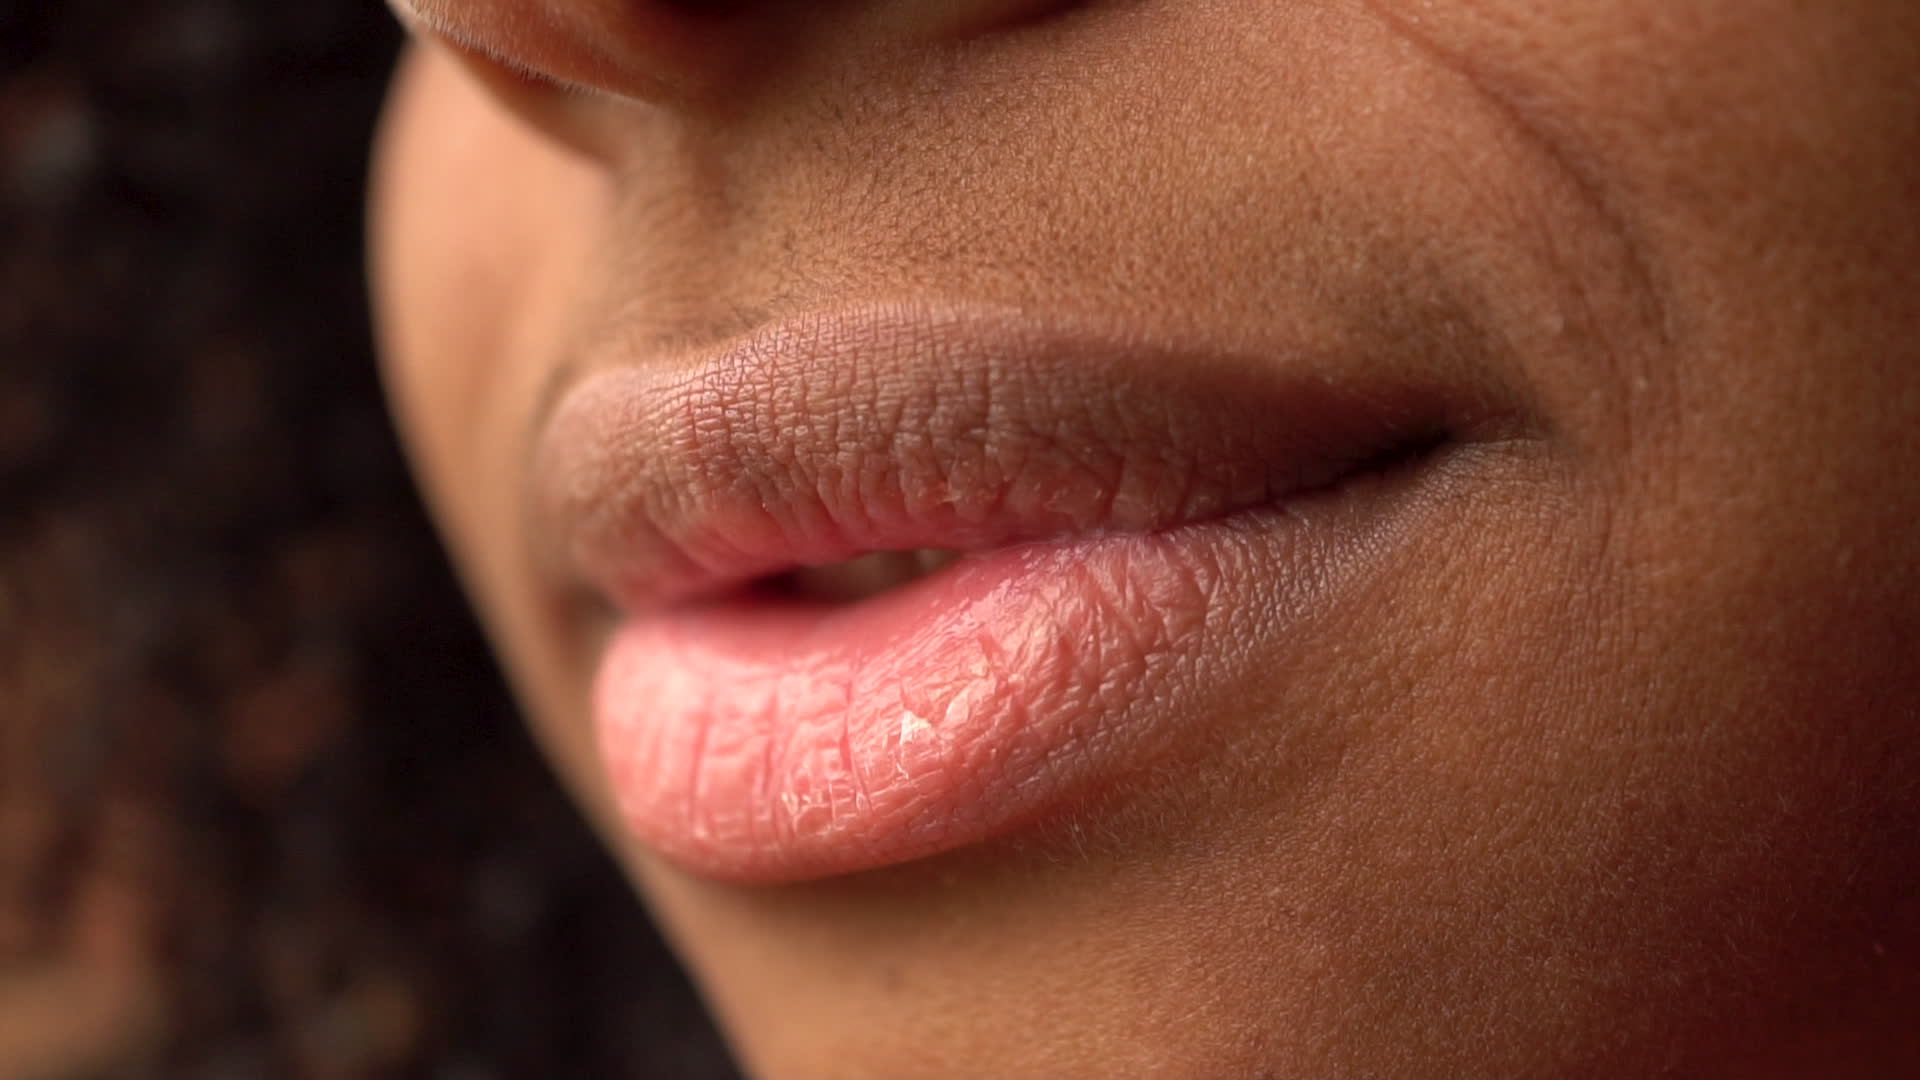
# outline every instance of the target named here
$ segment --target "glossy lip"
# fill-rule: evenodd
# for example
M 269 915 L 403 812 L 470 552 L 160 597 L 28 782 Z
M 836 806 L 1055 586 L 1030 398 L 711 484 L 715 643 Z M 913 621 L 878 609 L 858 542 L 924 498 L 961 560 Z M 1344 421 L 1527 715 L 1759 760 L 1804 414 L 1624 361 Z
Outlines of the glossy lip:
M 1385 463 L 1476 440 L 1500 421 L 1486 394 L 1351 356 L 1307 353 L 1261 359 L 1187 350 L 1140 335 L 996 309 L 880 304 L 783 321 L 700 355 L 601 371 L 568 388 L 538 431 L 533 510 L 555 572 L 590 584 L 621 612 L 596 678 L 593 723 L 623 818 L 643 843 L 701 876 L 765 884 L 875 868 L 987 840 L 1109 785 L 1164 753 L 1192 719 L 1230 706 L 1249 659 L 1244 643 L 1286 635 L 1364 569 L 1381 529 L 1420 487 Z M 769 595 L 752 583 L 789 570 L 918 547 L 967 551 L 957 564 L 869 599 L 832 605 Z

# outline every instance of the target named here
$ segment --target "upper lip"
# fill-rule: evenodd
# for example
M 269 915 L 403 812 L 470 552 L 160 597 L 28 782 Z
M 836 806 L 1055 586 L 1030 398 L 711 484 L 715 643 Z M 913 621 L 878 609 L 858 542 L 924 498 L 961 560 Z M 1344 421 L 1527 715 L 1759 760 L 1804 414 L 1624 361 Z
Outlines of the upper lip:
M 781 320 L 690 358 L 626 364 L 595 372 L 568 386 L 536 430 L 532 493 L 539 535 L 557 573 L 590 585 L 628 612 L 719 594 L 758 578 L 880 551 L 939 548 L 969 551 L 1073 535 L 1157 530 L 1279 503 L 1410 448 L 1429 448 L 1487 424 L 1496 414 L 1488 395 L 1403 363 L 1384 364 L 1336 350 L 1253 357 L 1204 351 L 1065 318 L 969 307 L 872 305 Z

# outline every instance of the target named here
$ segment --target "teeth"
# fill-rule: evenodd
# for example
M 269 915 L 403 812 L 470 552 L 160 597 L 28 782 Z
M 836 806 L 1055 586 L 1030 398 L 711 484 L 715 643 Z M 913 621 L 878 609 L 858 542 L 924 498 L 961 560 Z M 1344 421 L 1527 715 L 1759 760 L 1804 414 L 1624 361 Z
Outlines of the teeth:
M 944 568 L 958 561 L 962 555 L 959 551 L 940 549 L 920 549 L 910 553 L 915 562 L 918 575 L 924 576 Z
M 848 603 L 864 599 L 932 573 L 960 558 L 959 552 L 931 549 L 901 552 L 876 552 L 837 564 L 796 570 L 782 577 L 781 583 L 786 592 L 805 599 L 839 603 Z

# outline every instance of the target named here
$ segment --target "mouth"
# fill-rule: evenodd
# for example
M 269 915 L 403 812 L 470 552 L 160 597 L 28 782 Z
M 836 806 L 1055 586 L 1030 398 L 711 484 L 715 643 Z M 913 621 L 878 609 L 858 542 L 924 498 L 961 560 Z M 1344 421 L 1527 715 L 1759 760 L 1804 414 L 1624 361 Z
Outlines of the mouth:
M 538 429 L 531 505 L 549 576 L 597 590 L 619 615 L 597 670 L 593 718 L 602 760 L 626 824 L 643 843 L 696 875 L 767 884 L 875 868 L 981 842 L 1035 821 L 1153 761 L 1232 703 L 1262 657 L 1300 632 L 1356 578 L 1461 448 L 1495 438 L 1507 414 L 1486 391 L 1337 352 L 1251 358 L 1003 311 L 881 306 L 782 322 L 680 363 L 611 366 L 570 386 Z
M 783 596 L 824 604 L 851 604 L 872 598 L 887 591 L 921 579 L 958 561 L 964 553 L 943 549 L 920 549 L 906 552 L 874 552 L 828 566 L 801 568 L 762 579 L 755 585 L 763 595 Z

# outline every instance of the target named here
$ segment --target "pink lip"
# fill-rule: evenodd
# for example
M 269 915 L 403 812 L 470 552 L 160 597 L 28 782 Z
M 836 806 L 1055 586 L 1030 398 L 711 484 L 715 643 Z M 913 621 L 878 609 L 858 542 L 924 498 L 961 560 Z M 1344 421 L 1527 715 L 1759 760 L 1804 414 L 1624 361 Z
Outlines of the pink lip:
M 996 311 L 877 307 L 782 323 L 682 364 L 614 367 L 572 387 L 540 430 L 535 503 L 561 572 L 589 581 L 623 612 L 597 677 L 593 706 L 601 753 L 626 822 L 644 843 L 699 875 L 775 883 L 873 868 L 980 842 L 1044 816 L 1151 763 L 1202 718 L 1230 711 L 1259 641 L 1285 634 L 1365 568 L 1370 543 L 1418 487 L 1382 463 L 1450 444 L 1487 420 L 1485 401 L 1422 379 L 1380 373 L 1350 356 L 1301 355 L 1250 361 Z M 875 551 L 955 549 L 969 554 L 936 573 L 852 604 L 805 601 L 752 588 L 757 579 Z

